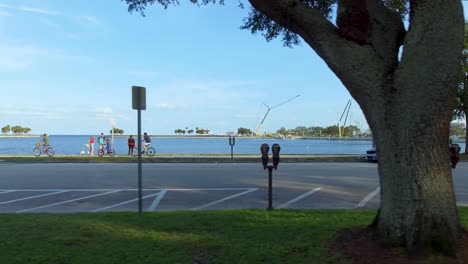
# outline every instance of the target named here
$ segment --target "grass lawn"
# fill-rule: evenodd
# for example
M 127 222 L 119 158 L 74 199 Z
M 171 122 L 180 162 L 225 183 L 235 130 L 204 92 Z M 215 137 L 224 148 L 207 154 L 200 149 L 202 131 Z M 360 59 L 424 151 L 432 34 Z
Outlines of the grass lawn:
M 0 214 L 0 264 L 19 263 L 42 263 L 46 264 L 85 263 L 214 263 L 334 263 L 326 254 L 326 243 L 334 238 L 336 231 L 345 228 L 369 225 L 375 215 L 375 211 L 333 210 L 319 211 L 296 211 L 282 210 L 269 212 L 258 210 L 244 210 L 240 211 L 228 211 L 166 212 L 146 213 L 141 217 L 134 213 L 78 214 L 59 215 L 55 214 Z M 460 208 L 460 215 L 464 225 L 468 226 L 468 208 Z

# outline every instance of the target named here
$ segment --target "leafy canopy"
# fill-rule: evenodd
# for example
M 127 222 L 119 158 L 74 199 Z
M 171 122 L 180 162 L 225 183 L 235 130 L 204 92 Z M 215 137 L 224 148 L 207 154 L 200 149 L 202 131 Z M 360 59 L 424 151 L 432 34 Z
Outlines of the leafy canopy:
M 297 34 L 281 26 L 266 16 L 262 13 L 251 7 L 249 14 L 244 20 L 244 24 L 240 28 L 245 30 L 249 30 L 252 34 L 260 33 L 268 42 L 276 38 L 281 38 L 284 46 L 291 47 L 300 43 L 300 39 Z M 180 0 L 121 0 L 127 3 L 129 12 L 138 12 L 144 16 L 146 7 L 149 5 L 158 4 L 162 6 L 166 9 L 171 5 L 180 5 Z M 299 0 L 303 3 L 311 7 L 320 11 L 327 19 L 331 19 L 333 10 L 337 3 L 337 0 Z M 399 13 L 402 17 L 408 13 L 409 8 L 409 4 L 408 0 L 379 0 L 387 7 Z M 190 3 L 195 4 L 199 6 L 211 4 L 224 4 L 226 0 L 189 0 Z M 245 1 L 239 0 L 239 8 L 245 8 Z

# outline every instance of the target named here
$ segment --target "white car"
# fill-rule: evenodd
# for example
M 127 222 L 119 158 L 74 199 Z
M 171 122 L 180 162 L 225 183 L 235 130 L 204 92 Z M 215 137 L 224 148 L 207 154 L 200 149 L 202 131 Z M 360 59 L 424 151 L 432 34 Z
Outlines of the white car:
M 377 158 L 376 149 L 374 148 L 369 149 L 371 150 L 366 151 L 366 157 L 368 161 L 377 162 Z

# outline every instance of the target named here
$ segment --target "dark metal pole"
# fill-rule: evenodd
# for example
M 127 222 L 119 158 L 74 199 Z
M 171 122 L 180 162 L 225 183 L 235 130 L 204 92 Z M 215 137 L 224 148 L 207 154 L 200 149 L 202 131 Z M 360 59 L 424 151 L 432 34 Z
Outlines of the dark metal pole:
M 233 145 L 231 145 L 231 160 L 233 160 Z
M 141 152 L 142 148 L 141 143 L 141 110 L 139 106 L 138 108 L 138 202 L 139 214 L 141 217 L 142 213 L 142 163 L 142 157 Z M 140 107 L 140 100 L 138 100 L 138 103 Z
M 267 210 L 273 210 L 272 201 L 272 173 L 274 166 L 268 165 L 270 166 L 267 166 L 269 174 L 269 178 L 268 183 L 269 184 L 268 189 L 268 206 Z

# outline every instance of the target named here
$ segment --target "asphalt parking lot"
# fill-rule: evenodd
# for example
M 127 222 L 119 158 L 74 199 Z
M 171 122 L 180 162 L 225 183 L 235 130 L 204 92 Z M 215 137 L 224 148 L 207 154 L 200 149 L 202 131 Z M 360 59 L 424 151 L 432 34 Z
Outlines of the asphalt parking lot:
M 132 211 L 138 211 L 137 170 L 136 164 L 32 164 L 0 163 L 0 213 L 58 213 Z M 267 196 L 268 190 L 267 172 L 258 164 L 143 164 L 143 207 L 145 211 L 210 210 L 243 209 L 253 208 L 264 209 L 268 206 Z M 379 205 L 379 188 L 376 163 L 298 163 L 280 164 L 278 170 L 273 172 L 273 206 L 277 209 L 376 209 Z M 460 205 L 468 205 L 468 182 L 466 178 L 468 166 L 462 162 L 454 172 L 457 200 Z

